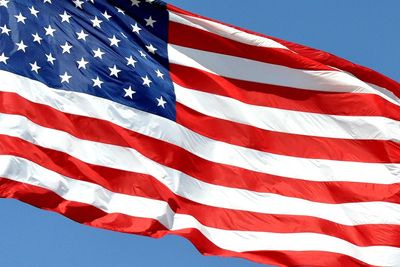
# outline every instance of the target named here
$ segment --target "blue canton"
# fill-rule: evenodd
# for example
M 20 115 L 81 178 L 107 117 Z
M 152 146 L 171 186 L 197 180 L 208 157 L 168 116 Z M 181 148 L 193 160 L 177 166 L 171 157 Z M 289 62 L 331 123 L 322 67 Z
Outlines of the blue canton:
M 167 42 L 168 38 L 168 13 L 163 2 L 155 0 L 24 0 L 0 0 L 0 69 L 18 74 L 41 82 L 52 88 L 87 93 L 174 120 L 176 116 L 174 91 L 168 68 Z

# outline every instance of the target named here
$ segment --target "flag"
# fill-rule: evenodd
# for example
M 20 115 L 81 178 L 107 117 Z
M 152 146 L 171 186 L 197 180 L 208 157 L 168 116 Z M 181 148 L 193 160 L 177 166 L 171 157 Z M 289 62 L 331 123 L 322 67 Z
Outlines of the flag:
M 156 0 L 80 0 L 66 1 L 44 0 L 0 0 L 0 178 L 0 197 L 15 198 L 40 208 L 55 211 L 81 223 L 111 230 L 157 237 L 174 233 L 188 238 L 203 254 L 240 257 L 262 263 L 284 266 L 400 266 L 400 240 L 398 236 L 400 220 L 399 191 L 400 168 L 399 121 L 400 85 L 378 73 L 321 51 L 248 31 L 187 12 Z

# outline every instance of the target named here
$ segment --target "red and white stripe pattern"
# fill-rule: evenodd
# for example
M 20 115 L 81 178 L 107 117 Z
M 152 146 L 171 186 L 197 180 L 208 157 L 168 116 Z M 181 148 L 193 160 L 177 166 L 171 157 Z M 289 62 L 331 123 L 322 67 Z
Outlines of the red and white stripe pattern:
M 254 261 L 281 266 L 400 266 L 400 99 L 400 85 L 377 73 L 326 53 L 299 45 L 263 36 L 207 19 L 169 5 L 170 19 L 168 52 L 177 101 L 177 118 L 176 122 L 104 99 L 77 92 L 52 89 L 39 82 L 0 70 L 0 178 L 0 196 L 18 199 L 39 207 L 55 211 L 87 225 L 157 237 L 170 233 L 187 237 L 203 254 L 243 257 Z

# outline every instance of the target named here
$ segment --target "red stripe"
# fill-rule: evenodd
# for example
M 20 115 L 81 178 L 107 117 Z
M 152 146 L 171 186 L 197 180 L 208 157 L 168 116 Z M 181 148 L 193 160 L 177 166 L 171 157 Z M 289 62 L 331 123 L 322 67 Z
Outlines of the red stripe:
M 53 192 L 39 187 L 6 179 L 0 178 L 0 197 L 5 198 L 14 198 L 39 208 L 57 212 L 77 222 L 95 227 L 122 232 L 133 233 L 160 238 L 166 234 L 166 230 L 164 226 L 157 221 L 152 219 L 140 218 L 114 213 L 109 214 L 95 207 L 79 202 L 65 200 Z
M 371 83 L 384 88 L 394 93 L 398 97 L 400 97 L 400 84 L 397 82 L 375 71 L 360 65 L 351 62 L 344 59 L 323 51 L 283 40 L 255 32 L 235 26 L 198 15 L 183 10 L 171 5 L 168 5 L 168 9 L 175 12 L 216 22 L 254 35 L 273 40 L 279 43 L 297 53 L 312 60 L 319 62 L 323 64 L 337 68 L 353 74 L 358 78 L 366 82 Z
M 400 203 L 400 196 L 395 192 L 400 191 L 399 184 L 389 185 L 371 184 L 344 182 L 316 182 L 293 179 L 260 173 L 233 166 L 214 163 L 196 156 L 177 146 L 127 130 L 107 121 L 64 113 L 47 106 L 30 102 L 13 93 L 0 93 L 0 112 L 21 115 L 42 126 L 56 129 L 67 132 L 82 139 L 134 148 L 143 155 L 159 163 L 180 171 L 205 182 L 234 188 L 238 188 L 261 192 L 270 192 L 292 197 L 327 203 L 338 203 L 372 201 L 383 201 Z
M 398 97 L 400 97 L 400 83 L 397 82 L 373 70 L 363 66 L 356 64 L 327 52 L 294 43 L 278 39 L 279 38 L 269 37 L 269 38 L 278 42 L 286 46 L 293 51 L 303 56 L 322 63 L 339 69 L 348 72 L 352 74 L 361 80 L 368 83 L 374 84 L 381 87 L 386 89 L 394 93 Z
M 24 158 L 35 163 L 64 176 L 73 178 L 79 180 L 101 185 L 103 187 L 113 192 L 130 195 L 145 197 L 158 200 L 168 199 L 172 194 L 168 188 L 152 177 L 146 174 L 135 173 L 96 165 L 84 162 L 66 153 L 50 149 L 36 145 L 22 139 L 5 135 L 0 135 L 0 155 L 10 155 Z M 160 197 L 165 195 L 165 198 Z
M 183 87 L 213 94 L 229 97 L 249 104 L 277 108 L 287 110 L 336 115 L 365 116 L 381 116 L 390 118 L 396 120 L 400 120 L 400 108 L 376 95 L 372 94 L 322 92 L 284 87 L 245 81 L 223 77 L 197 69 L 174 64 L 170 64 L 170 71 L 173 81 Z
M 108 168 L 85 163 L 67 154 L 38 146 L 17 138 L 0 135 L 0 154 L 17 156 L 27 159 L 62 175 L 79 180 L 98 184 L 113 192 L 166 201 L 176 213 L 191 215 L 199 220 L 203 225 L 228 230 L 261 231 L 282 233 L 303 232 L 319 233 L 334 236 L 348 241 L 360 246 L 382 245 L 395 246 L 400 246 L 400 239 L 396 238 L 392 233 L 400 230 L 400 226 L 388 225 L 372 225 L 350 226 L 342 225 L 322 219 L 307 216 L 285 215 L 273 215 L 213 207 L 197 203 L 176 195 L 165 186 L 151 176 Z M 379 238 L 376 238 L 375 232 L 380 232 Z
M 317 159 L 377 163 L 400 163 L 400 144 L 392 141 L 370 140 L 360 140 L 340 139 L 319 137 L 290 134 L 270 131 L 261 129 L 251 126 L 212 117 L 202 114 L 177 102 L 176 109 L 176 122 L 204 136 L 217 140 L 265 152 L 296 157 Z
M 222 54 L 245 58 L 272 64 L 282 65 L 292 68 L 311 70 L 332 70 L 334 69 L 320 63 L 301 56 L 288 50 L 284 49 L 270 48 L 242 43 L 226 38 L 220 36 L 216 34 L 178 23 L 170 22 L 169 27 L 169 43 L 186 47 Z
M 282 266 L 306 266 L 311 263 L 315 266 L 371 266 L 347 256 L 334 253 L 313 251 L 307 252 L 280 251 L 282 252 L 268 251 L 246 252 L 239 253 L 221 249 L 207 239 L 197 229 L 187 229 L 176 231 L 169 231 L 156 220 L 134 217 L 116 213 L 108 214 L 92 206 L 77 202 L 64 200 L 53 192 L 34 186 L 20 183 L 0 178 L 0 197 L 7 198 L 14 198 L 42 209 L 53 211 L 61 214 L 71 219 L 84 224 L 95 227 L 128 233 L 144 235 L 159 238 L 169 233 L 175 234 L 185 237 L 191 241 L 202 254 L 207 255 L 231 256 L 245 258 L 257 262 Z

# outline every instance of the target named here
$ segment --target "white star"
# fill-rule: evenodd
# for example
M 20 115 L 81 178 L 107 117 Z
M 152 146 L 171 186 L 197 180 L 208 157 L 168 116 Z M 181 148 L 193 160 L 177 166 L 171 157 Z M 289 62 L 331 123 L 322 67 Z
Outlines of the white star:
M 164 74 L 158 69 L 154 72 L 156 72 L 157 76 L 158 77 L 162 79 L 164 79 Z
M 65 22 L 70 23 L 69 19 L 72 17 L 70 16 L 65 10 L 63 14 L 59 14 L 59 15 L 62 19 L 61 23 L 62 22 Z
M 138 62 L 131 57 L 133 56 L 128 57 L 130 58 L 126 57 L 127 62 L 128 60 L 127 66 L 132 65 L 130 66 L 135 67 L 135 63 L 136 63 Z
M 118 13 L 120 13 L 124 15 L 125 15 L 125 11 L 117 7 L 116 8 Z
M 17 51 L 22 50 L 24 53 L 25 51 L 25 50 L 28 46 L 24 44 L 23 40 L 22 39 L 20 43 L 16 43 L 17 47 L 18 47 L 17 50 Z
M 73 77 L 71 76 L 66 72 L 62 75 L 59 75 L 59 76 L 61 79 L 61 83 L 65 83 L 63 82 L 69 83 L 69 80 Z
M 157 21 L 152 19 L 152 16 L 151 16 L 147 19 L 145 19 L 146 22 L 146 26 L 154 27 L 154 23 L 158 22 Z
M 97 87 L 96 86 L 100 88 L 101 88 L 101 84 L 104 82 L 100 80 L 98 76 L 97 75 L 96 79 L 92 79 L 93 83 L 94 83 L 93 86 L 93 87 Z
M 97 57 L 101 59 L 102 59 L 102 57 L 105 53 L 100 50 L 100 48 L 96 49 L 98 50 L 92 50 L 94 54 L 95 59 Z
M 3 64 L 7 64 L 7 60 L 10 58 L 4 55 L 6 54 L 2 53 L 0 56 L 0 62 L 5 63 Z
M 110 46 L 116 45 L 114 46 L 118 47 L 118 43 L 121 41 L 115 37 L 115 36 L 114 34 L 112 38 L 108 38 L 110 41 Z
M 36 15 L 40 12 L 34 8 L 34 6 L 30 7 L 32 8 L 29 8 L 31 14 L 37 18 L 38 16 Z
M 156 48 L 151 44 L 147 46 L 146 47 L 149 52 L 150 53 L 155 54 L 156 50 L 158 49 Z
M 151 82 L 153 82 L 148 78 L 147 74 L 145 77 L 141 77 L 143 80 L 143 85 L 145 85 L 149 87 L 150 87 Z
M 64 43 L 66 44 L 59 46 L 63 49 L 62 54 L 66 53 L 70 54 L 71 47 L 72 48 L 74 47 L 67 42 Z
M 160 106 L 165 109 L 165 104 L 167 103 L 163 98 L 161 95 L 160 98 L 156 98 L 158 102 L 157 106 Z
M 23 22 L 21 23 L 25 24 L 26 17 L 24 17 L 21 13 L 21 11 L 19 14 L 14 16 L 17 20 L 17 22 Z
M 11 31 L 7 26 L 5 23 L 3 27 L 0 27 L 1 31 L 1 34 L 4 34 L 9 35 L 9 31 L 10 33 Z
M 107 13 L 107 9 L 106 12 L 105 10 L 103 14 L 102 12 L 103 17 L 107 19 L 108 21 L 112 16 Z
M 110 72 L 110 76 L 114 76 L 118 78 L 118 73 L 122 71 L 120 70 L 115 66 L 117 65 L 114 65 L 113 68 L 109 68 Z
M 53 57 L 52 53 L 48 53 L 50 54 L 46 54 L 47 60 L 47 62 L 49 62 L 53 65 L 54 65 L 54 61 L 57 59 Z
M 132 29 L 132 32 L 139 34 L 140 34 L 141 29 L 142 30 L 139 26 L 138 28 L 138 24 L 136 22 L 135 25 L 131 25 Z
M 77 61 L 78 65 L 78 69 L 82 69 L 80 68 L 86 69 L 86 65 L 90 62 L 84 61 L 86 60 L 82 57 L 80 61 Z
M 54 31 L 55 33 L 56 29 L 52 28 L 50 24 L 47 28 L 44 28 L 46 32 L 45 34 L 46 36 L 49 35 L 53 37 L 54 37 Z
M 138 0 L 131 0 L 131 6 L 135 6 L 139 7 L 140 1 Z
M 80 9 L 84 8 L 81 6 L 85 3 L 82 1 L 78 0 L 74 0 L 73 3 L 74 3 L 76 8 L 82 8 Z
M 36 61 L 33 63 L 29 63 L 31 67 L 31 71 L 33 71 L 37 73 L 38 73 L 38 70 L 42 68 L 38 66 Z
M 145 0 L 146 2 L 151 4 L 152 3 L 156 0 Z
M 77 31 L 76 33 L 78 36 L 78 38 L 76 39 L 86 41 L 86 37 L 90 35 L 86 34 L 82 29 L 81 32 L 78 33 Z
M 50 3 L 51 4 L 52 3 L 51 0 L 44 0 L 43 3 Z
M 7 0 L 0 0 L 0 6 L 4 6 L 4 7 L 8 8 L 7 4 L 10 2 Z
M 144 58 L 147 58 L 147 56 L 143 51 L 139 50 L 140 55 Z
M 98 19 L 96 15 L 95 18 L 91 20 L 94 28 L 95 27 L 101 28 L 100 24 L 104 21 Z
M 37 43 L 41 44 L 41 42 L 42 38 L 38 35 L 38 33 L 34 34 L 32 34 L 33 39 L 34 37 L 33 42 L 37 42 Z
M 133 99 L 133 94 L 134 94 L 137 92 L 131 89 L 133 88 L 130 86 L 128 88 L 124 88 L 125 93 L 124 97 L 128 97 L 132 99 Z

